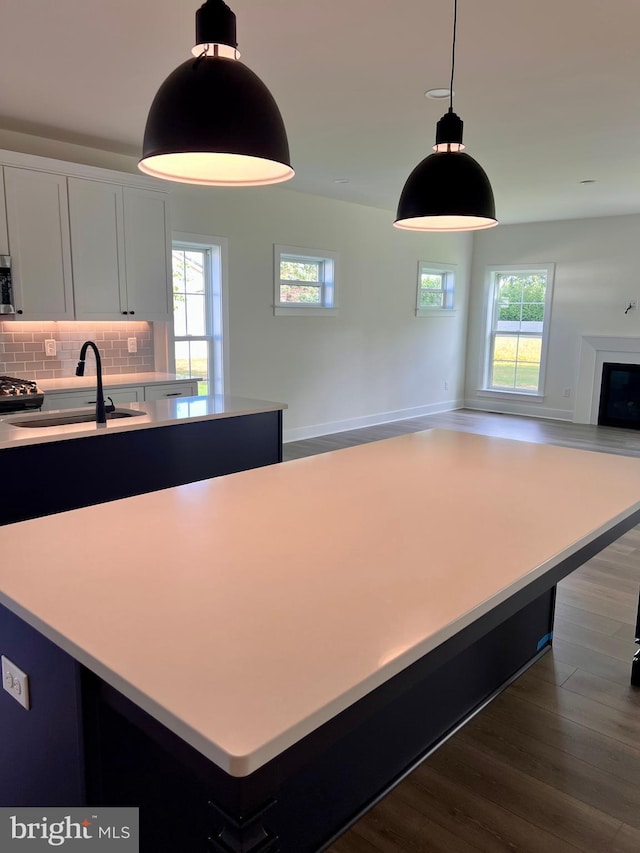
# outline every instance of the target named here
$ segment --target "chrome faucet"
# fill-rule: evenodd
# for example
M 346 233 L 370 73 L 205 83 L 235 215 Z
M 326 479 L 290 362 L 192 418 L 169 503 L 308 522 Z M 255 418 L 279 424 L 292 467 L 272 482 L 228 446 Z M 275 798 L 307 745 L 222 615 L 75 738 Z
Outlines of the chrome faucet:
M 84 376 L 85 362 L 87 350 L 90 346 L 94 353 L 96 361 L 97 382 L 96 403 L 96 423 L 99 425 L 106 425 L 107 421 L 105 403 L 103 393 L 101 357 L 97 346 L 94 342 L 89 340 L 83 344 L 80 353 L 80 358 L 77 365 L 76 372 L 76 376 Z M 114 411 L 113 403 L 108 411 Z

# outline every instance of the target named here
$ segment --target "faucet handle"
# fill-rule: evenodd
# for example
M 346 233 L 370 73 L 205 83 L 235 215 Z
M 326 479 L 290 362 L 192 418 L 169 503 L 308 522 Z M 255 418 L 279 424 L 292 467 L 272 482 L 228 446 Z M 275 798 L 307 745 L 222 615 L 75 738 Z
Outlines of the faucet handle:
M 114 404 L 112 399 L 109 395 L 106 399 L 110 402 L 105 406 L 105 409 L 106 413 L 111 413 L 115 411 L 115 404 Z

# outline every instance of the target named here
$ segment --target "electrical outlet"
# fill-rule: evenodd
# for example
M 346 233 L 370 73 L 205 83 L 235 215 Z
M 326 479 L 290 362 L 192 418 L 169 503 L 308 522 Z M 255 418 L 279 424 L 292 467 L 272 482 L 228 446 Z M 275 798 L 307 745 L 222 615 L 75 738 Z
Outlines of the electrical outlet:
M 444 383 L 444 389 L 445 391 L 449 390 L 449 382 L 445 380 Z
M 55 339 L 46 339 L 44 343 L 45 345 L 45 356 L 56 356 L 57 350 L 57 345 Z
M 569 388 L 565 388 L 563 394 L 563 395 L 565 398 L 569 398 L 571 395 L 571 389 Z
M 3 655 L 1 656 L 3 689 L 9 693 L 13 698 L 27 710 L 30 708 L 28 675 L 21 670 L 11 661 Z
M 630 299 L 629 301 L 629 305 L 632 311 L 637 309 L 637 300 L 635 299 Z
M 128 353 L 137 353 L 137 339 L 134 337 L 129 337 L 127 340 Z

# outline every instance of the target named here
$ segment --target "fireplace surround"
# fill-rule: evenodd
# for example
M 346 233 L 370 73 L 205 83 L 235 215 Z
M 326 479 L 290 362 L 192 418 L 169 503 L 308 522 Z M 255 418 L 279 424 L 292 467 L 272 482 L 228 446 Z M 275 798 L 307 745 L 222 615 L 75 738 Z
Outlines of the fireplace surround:
M 619 364 L 640 364 L 640 336 L 589 335 L 581 337 L 577 378 L 575 390 L 573 422 L 596 425 L 598 421 L 603 364 L 607 362 Z

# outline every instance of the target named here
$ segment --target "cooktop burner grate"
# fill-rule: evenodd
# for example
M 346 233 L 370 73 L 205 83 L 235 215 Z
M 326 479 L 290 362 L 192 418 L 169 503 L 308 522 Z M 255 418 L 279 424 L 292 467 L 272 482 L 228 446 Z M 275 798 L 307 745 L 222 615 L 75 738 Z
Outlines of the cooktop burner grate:
M 23 379 L 6 375 L 0 375 L 0 413 L 15 412 L 27 409 L 39 409 L 42 405 L 44 398 L 44 394 L 35 381 Z

